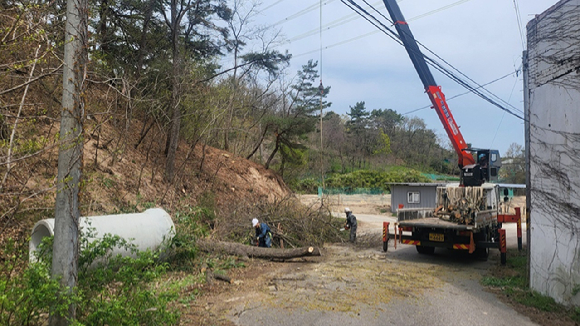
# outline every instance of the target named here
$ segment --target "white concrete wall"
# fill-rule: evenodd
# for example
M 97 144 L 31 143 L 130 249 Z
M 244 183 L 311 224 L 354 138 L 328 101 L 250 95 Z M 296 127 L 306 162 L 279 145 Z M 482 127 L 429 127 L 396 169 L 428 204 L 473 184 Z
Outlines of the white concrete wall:
M 530 215 L 531 234 L 530 243 L 530 275 L 531 287 L 538 292 L 552 297 L 561 303 L 567 304 L 580 305 L 580 0 L 562 0 L 527 24 L 528 46 L 528 86 L 530 177 L 530 194 L 531 198 Z

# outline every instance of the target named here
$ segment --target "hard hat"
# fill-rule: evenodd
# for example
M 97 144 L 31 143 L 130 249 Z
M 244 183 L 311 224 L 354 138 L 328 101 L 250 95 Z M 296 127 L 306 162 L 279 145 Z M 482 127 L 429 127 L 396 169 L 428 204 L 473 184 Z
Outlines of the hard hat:
M 350 208 L 347 207 L 344 209 L 345 213 L 352 212 L 350 209 Z
M 256 224 L 257 226 L 259 222 L 257 218 L 253 218 L 252 221 L 252 226 L 255 227 L 256 227 Z

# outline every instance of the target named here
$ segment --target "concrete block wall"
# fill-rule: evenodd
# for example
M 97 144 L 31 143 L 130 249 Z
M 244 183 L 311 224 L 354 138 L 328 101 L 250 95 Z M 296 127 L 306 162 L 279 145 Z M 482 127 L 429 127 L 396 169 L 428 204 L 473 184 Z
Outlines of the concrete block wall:
M 527 71 L 528 75 L 527 90 L 528 143 L 530 188 L 528 194 L 530 198 L 530 284 L 533 289 L 543 294 L 551 296 L 559 302 L 569 305 L 580 305 L 580 0 L 562 0 L 527 24 L 528 51 Z

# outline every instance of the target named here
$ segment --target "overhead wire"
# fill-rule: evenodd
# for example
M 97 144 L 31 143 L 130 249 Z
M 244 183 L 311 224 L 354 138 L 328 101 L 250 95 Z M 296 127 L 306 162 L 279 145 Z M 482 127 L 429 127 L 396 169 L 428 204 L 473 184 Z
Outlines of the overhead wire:
M 482 85 L 482 87 L 485 86 L 492 84 L 513 75 L 515 73 L 517 74 L 517 70 L 516 72 L 511 72 L 493 80 Z M 432 107 L 431 103 L 430 105 L 424 106 L 420 108 L 405 112 L 406 113 L 401 113 L 401 115 L 406 115 L 425 109 L 431 108 Z M 450 97 L 446 97 L 446 100 L 449 101 L 454 99 L 471 93 L 471 91 L 467 91 Z M 510 97 L 511 99 L 511 94 Z
M 364 34 L 348 39 L 344 40 L 340 42 L 331 44 L 332 45 L 324 46 L 323 49 L 326 50 L 332 48 L 336 46 L 351 42 L 352 41 L 358 40 L 365 37 L 375 34 L 379 33 L 381 31 L 376 30 L 371 32 Z M 303 56 L 311 54 L 316 52 L 320 50 L 316 49 L 307 52 L 291 56 L 294 58 Z
M 495 106 L 518 118 L 523 120 L 523 118 L 502 105 L 478 89 L 482 89 L 487 93 L 496 98 L 501 102 L 507 103 L 507 105 L 513 107 L 512 105 L 504 101 L 468 77 L 452 65 L 447 62 L 423 45 L 417 42 L 422 47 L 444 62 L 454 70 L 458 72 L 477 86 L 471 85 L 433 59 L 423 54 L 423 56 L 427 62 L 429 64 L 434 68 L 463 87 Z M 383 23 L 352 0 L 341 0 L 341 2 L 356 12 L 362 17 L 391 38 L 396 40 L 398 44 L 402 44 L 397 33 L 388 27 Z M 392 24 L 393 24 L 391 20 L 383 16 Z
M 514 6 L 517 22 L 518 27 L 522 44 L 522 50 L 526 49 L 525 43 L 525 39 L 524 34 L 522 30 L 522 26 L 523 26 L 521 19 L 521 15 L 519 10 L 519 6 L 518 5 L 517 0 L 513 0 Z
M 499 122 L 491 142 L 489 147 L 492 148 L 500 128 L 503 122 L 503 120 L 505 116 L 505 112 L 504 112 Z M 510 96 L 508 97 L 508 101 L 510 101 L 518 81 L 517 77 L 516 80 L 515 79 L 514 84 L 510 93 Z M 520 67 L 521 69 L 521 66 Z
M 498 101 L 516 110 L 522 112 L 520 110 L 483 87 L 458 69 L 439 56 L 424 45 L 417 41 L 420 46 L 440 60 L 475 85 L 471 85 L 433 59 L 423 54 L 423 56 L 430 65 L 437 70 L 469 91 L 477 95 L 491 104 L 520 119 L 524 118 L 497 102 Z M 377 28 L 379 30 L 359 36 L 328 46 L 325 49 L 352 41 L 375 33 L 381 31 L 401 45 L 402 44 L 397 33 L 388 27 L 362 7 L 352 0 L 342 0 L 340 1 L 357 14 Z M 277 25 L 298 17 L 312 10 L 316 9 L 317 5 L 312 5 L 274 24 Z M 469 1 L 470 0 L 461 0 L 447 6 L 437 9 L 411 19 L 418 19 Z M 384 18 L 392 25 L 392 21 L 365 0 L 365 4 Z M 310 33 L 306 33 L 292 39 L 295 40 L 305 37 L 310 36 Z M 330 24 L 338 24 L 335 26 L 340 26 L 341 19 L 340 19 Z M 311 51 L 293 57 L 296 57 L 312 53 L 317 51 Z M 318 6 L 322 7 L 322 2 Z M 489 97 L 495 98 L 495 100 Z
M 301 10 L 296 13 L 289 16 L 269 26 L 269 27 L 273 27 L 292 20 L 297 18 L 305 14 L 318 8 L 321 4 L 316 3 L 306 8 Z M 329 0 L 325 2 L 325 6 L 326 5 L 336 0 Z
M 341 26 L 351 21 L 358 19 L 360 15 L 356 13 L 350 15 L 344 16 L 323 26 L 325 31 L 337 27 Z M 447 6 L 433 10 L 429 12 L 407 19 L 408 22 L 425 17 L 466 2 L 471 0 L 461 0 Z M 356 36 L 324 47 L 325 50 L 333 47 L 357 40 L 359 40 L 363 38 L 380 32 L 380 30 L 375 30 L 375 31 Z M 294 37 L 287 41 L 292 42 L 297 41 L 316 34 L 320 31 L 318 29 L 314 29 Z M 364 3 L 387 20 L 390 20 L 385 15 L 374 7 L 378 4 L 382 3 L 382 1 L 378 1 L 372 4 L 368 4 L 365 0 Z M 293 57 L 298 57 L 314 53 L 318 51 L 318 48 L 301 54 L 293 55 Z M 399 3 L 405 0 L 400 0 Z
M 421 15 L 416 16 L 411 19 L 407 20 L 407 22 L 425 17 L 453 7 L 464 3 L 472 0 L 461 0 L 451 4 L 441 7 L 437 9 L 433 10 Z
M 351 21 L 355 20 L 360 17 L 355 13 L 340 18 L 323 26 L 324 29 L 327 30 L 340 26 Z M 472 0 L 461 0 L 451 4 L 408 19 L 407 18 L 407 22 L 413 21 L 422 18 L 429 16 L 436 13 L 450 8 Z M 294 41 L 302 39 L 318 33 L 319 29 L 312 29 L 312 30 L 296 36 L 290 39 L 289 41 Z M 388 18 L 381 12 L 376 9 L 375 6 L 383 2 L 382 1 L 378 1 L 370 5 L 367 1 L 363 0 L 365 4 L 376 12 L 383 17 L 388 20 Z M 399 3 L 404 0 L 400 0 Z
M 265 11 L 270 8 L 273 7 L 278 4 L 282 2 L 283 1 L 285 0 L 279 0 L 275 2 L 266 7 L 259 11 L 261 12 Z
M 323 30 L 329 30 L 333 28 L 341 26 L 349 22 L 359 19 L 359 15 L 354 13 L 339 18 L 324 25 L 322 27 Z M 289 40 L 290 42 L 295 41 L 317 34 L 321 30 L 317 28 L 304 33 L 293 37 Z M 374 5 L 380 4 L 383 1 L 377 1 Z
M 360 14 L 356 13 L 349 15 L 345 16 L 325 25 L 326 30 L 343 25 L 343 24 L 354 20 L 359 18 Z M 350 38 L 324 47 L 324 50 L 326 50 L 334 47 L 340 45 L 364 38 L 365 37 L 376 34 L 382 31 L 378 29 L 373 31 Z M 294 37 L 289 40 L 290 42 L 299 40 L 315 34 L 319 31 L 316 29 Z M 303 56 L 308 55 L 314 53 L 318 51 L 318 49 L 313 50 L 295 55 L 293 55 L 294 58 Z M 381 3 L 383 1 L 379 1 L 371 5 L 367 4 L 369 6 L 379 14 L 388 20 L 388 18 L 384 16 L 384 14 L 378 11 L 374 6 Z M 427 16 L 432 13 L 440 11 L 438 9 L 431 12 L 426 13 L 419 16 L 408 19 L 410 21 Z M 454 4 L 445 7 L 449 8 L 454 5 Z M 463 0 L 459 2 L 470 1 L 468 0 Z M 405 0 L 400 0 L 399 3 Z M 343 4 L 348 5 L 343 2 Z
M 519 7 L 517 1 L 518 0 L 513 0 L 514 8 L 516 16 L 517 24 L 520 36 L 521 41 L 522 51 L 525 50 L 525 41 L 524 36 L 522 30 L 522 26 L 520 16 Z M 495 132 L 491 142 L 490 147 L 493 147 L 493 143 L 494 143 L 505 116 L 505 111 L 501 118 L 499 121 Z M 516 79 L 512 88 L 508 101 L 511 100 L 511 96 L 513 95 L 513 92 L 518 81 L 518 79 Z M 519 111 L 523 114 L 523 113 L 520 109 Z

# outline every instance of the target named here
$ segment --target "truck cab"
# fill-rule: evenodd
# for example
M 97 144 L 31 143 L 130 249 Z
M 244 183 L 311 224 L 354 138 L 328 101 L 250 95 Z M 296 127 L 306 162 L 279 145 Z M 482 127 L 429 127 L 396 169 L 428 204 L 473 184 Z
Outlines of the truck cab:
M 499 175 L 499 170 L 502 165 L 500 156 L 498 150 L 484 149 L 470 149 L 475 154 L 476 162 L 477 163 L 464 166 L 461 173 L 462 173 L 461 179 L 463 180 L 462 184 L 465 186 L 480 186 L 485 182 L 489 182 L 498 181 Z

